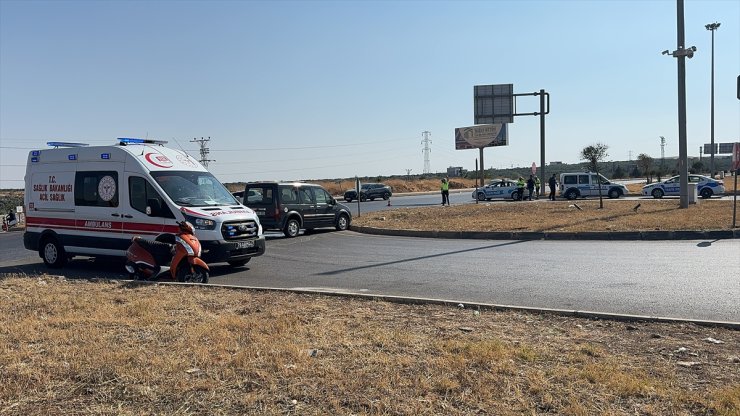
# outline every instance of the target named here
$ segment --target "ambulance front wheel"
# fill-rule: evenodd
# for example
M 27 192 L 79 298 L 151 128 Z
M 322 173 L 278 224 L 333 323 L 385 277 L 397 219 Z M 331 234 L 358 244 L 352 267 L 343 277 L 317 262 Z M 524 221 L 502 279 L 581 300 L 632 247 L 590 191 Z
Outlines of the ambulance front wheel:
M 51 236 L 45 238 L 42 243 L 40 249 L 40 254 L 47 267 L 54 268 L 61 268 L 67 263 L 67 256 L 63 247 L 56 238 Z

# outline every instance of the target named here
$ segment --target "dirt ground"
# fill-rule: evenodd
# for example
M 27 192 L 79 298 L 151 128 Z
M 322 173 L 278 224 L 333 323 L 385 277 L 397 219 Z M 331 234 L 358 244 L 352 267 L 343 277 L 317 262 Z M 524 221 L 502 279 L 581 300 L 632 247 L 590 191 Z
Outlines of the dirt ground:
M 740 415 L 740 331 L 680 323 L 621 322 L 512 311 L 480 310 L 457 306 L 399 304 L 356 298 L 220 288 L 129 284 L 116 281 L 78 281 L 49 276 L 0 276 L 0 415 L 96 414 L 237 415 L 510 415 L 533 414 L 594 415 Z

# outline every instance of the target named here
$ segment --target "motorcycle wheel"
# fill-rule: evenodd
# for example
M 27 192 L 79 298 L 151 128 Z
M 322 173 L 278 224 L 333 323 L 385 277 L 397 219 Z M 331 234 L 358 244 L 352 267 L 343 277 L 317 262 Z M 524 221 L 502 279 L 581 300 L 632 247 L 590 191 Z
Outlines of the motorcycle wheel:
M 190 264 L 186 263 L 178 267 L 177 274 L 177 278 L 179 282 L 192 283 L 200 283 L 204 284 L 208 282 L 209 275 L 207 270 L 200 266 L 194 265 L 191 273 L 191 268 Z

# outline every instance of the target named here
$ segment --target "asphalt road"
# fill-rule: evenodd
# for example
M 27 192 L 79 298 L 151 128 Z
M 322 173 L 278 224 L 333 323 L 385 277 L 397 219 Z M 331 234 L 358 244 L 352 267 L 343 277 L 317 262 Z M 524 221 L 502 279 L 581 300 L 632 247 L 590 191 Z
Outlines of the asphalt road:
M 472 302 L 693 319 L 740 322 L 740 240 L 696 241 L 518 241 L 428 239 L 363 235 L 352 232 L 319 231 L 293 239 L 284 238 L 277 234 L 268 234 L 268 252 L 238 270 L 222 264 L 212 265 L 212 283 L 262 287 L 294 288 L 446 299 L 462 302 Z M 30 274 L 49 272 L 36 254 L 22 248 L 22 232 L 0 234 L 0 273 Z M 96 261 L 82 258 L 73 260 L 65 269 L 50 271 L 71 278 L 125 278 L 122 262 Z

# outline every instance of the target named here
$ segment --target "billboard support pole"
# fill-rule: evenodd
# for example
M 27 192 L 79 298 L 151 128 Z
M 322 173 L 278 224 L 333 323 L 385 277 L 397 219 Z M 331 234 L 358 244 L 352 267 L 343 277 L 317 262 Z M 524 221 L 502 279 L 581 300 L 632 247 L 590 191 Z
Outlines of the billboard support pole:
M 540 89 L 539 96 L 540 94 L 540 143 L 541 159 L 540 163 L 541 173 L 541 184 L 544 189 L 544 184 L 546 183 L 545 162 L 545 94 L 546 94 L 544 89 Z
M 485 186 L 484 183 L 484 165 L 485 167 L 483 160 L 483 147 L 479 147 L 479 154 L 480 164 L 479 169 L 480 167 L 480 185 L 481 187 Z
M 736 226 L 736 219 L 737 201 L 737 197 L 738 189 L 737 191 L 738 179 L 738 174 L 740 173 L 740 169 L 736 169 L 738 170 L 735 170 L 734 180 L 733 205 L 733 217 L 732 228 L 734 229 Z

